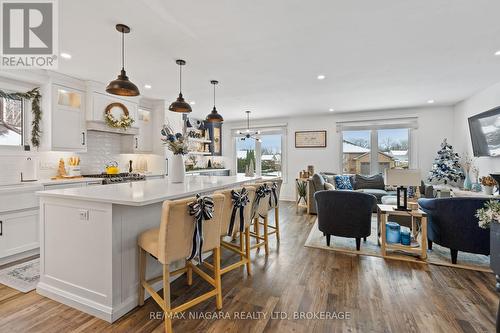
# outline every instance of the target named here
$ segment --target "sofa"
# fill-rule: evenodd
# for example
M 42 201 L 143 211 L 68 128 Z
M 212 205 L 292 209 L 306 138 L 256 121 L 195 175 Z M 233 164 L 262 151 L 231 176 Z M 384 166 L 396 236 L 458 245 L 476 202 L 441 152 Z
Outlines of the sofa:
M 475 214 L 478 209 L 483 207 L 490 198 L 466 197 L 456 197 L 454 198 L 437 198 L 429 199 L 423 198 L 418 200 L 421 209 L 428 214 L 428 247 L 432 250 L 432 244 L 435 243 L 450 249 L 451 259 L 453 264 L 457 264 L 458 251 L 487 255 L 490 254 L 490 229 L 483 229 L 478 226 L 478 220 Z

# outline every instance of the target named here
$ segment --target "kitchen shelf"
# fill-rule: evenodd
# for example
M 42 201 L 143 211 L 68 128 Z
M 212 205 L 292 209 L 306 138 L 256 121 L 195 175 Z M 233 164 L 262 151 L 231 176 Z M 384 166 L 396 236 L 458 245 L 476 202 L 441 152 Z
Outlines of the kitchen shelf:
M 203 139 L 197 138 L 188 138 L 189 143 L 190 142 L 207 143 L 212 143 L 212 140 Z
M 192 152 L 188 152 L 188 155 L 199 155 L 208 156 L 212 154 L 209 152 L 198 152 L 194 151 Z

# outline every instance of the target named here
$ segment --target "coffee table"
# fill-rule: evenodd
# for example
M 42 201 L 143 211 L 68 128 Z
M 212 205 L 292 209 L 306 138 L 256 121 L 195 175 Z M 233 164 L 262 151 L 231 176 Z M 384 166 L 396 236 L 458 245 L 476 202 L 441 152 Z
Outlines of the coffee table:
M 396 251 L 414 255 L 418 255 L 421 260 L 425 261 L 427 258 L 427 214 L 419 209 L 415 210 L 405 211 L 395 210 L 396 206 L 391 205 L 377 204 L 378 230 L 380 230 L 379 241 L 381 248 L 382 256 L 387 258 L 396 257 L 393 255 L 388 253 L 388 251 Z M 388 221 L 388 217 L 391 216 L 406 216 L 411 218 L 412 224 L 412 232 L 415 236 L 416 225 L 420 222 L 421 228 L 419 244 L 417 247 L 412 246 L 408 246 L 400 244 L 387 243 L 386 238 L 386 224 Z

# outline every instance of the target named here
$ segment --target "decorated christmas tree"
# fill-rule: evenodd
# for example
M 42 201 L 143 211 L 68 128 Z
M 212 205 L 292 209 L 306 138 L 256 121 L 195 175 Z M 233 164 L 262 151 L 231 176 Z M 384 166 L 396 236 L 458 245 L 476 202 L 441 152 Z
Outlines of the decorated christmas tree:
M 429 173 L 428 178 L 429 181 L 434 181 L 439 182 L 443 181 L 446 185 L 448 181 L 453 182 L 457 182 L 465 178 L 464 174 L 460 166 L 459 161 L 459 157 L 458 153 L 455 153 L 452 146 L 448 144 L 446 139 L 444 139 L 440 149 L 437 156 L 434 161 L 432 168 Z

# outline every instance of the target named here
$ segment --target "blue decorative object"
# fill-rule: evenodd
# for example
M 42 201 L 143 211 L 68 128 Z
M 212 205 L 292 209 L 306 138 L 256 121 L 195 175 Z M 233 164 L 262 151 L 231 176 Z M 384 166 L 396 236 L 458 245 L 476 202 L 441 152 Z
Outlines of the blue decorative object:
M 335 188 L 339 190 L 353 190 L 352 183 L 351 185 L 350 177 L 346 175 L 336 175 L 334 181 L 335 179 Z
M 468 171 L 467 173 L 466 171 L 465 176 L 464 185 L 463 185 L 465 190 L 471 190 L 472 188 L 472 182 Z
M 408 246 L 411 245 L 411 238 L 410 229 L 406 227 L 402 227 L 401 230 L 401 244 L 404 245 Z
M 472 187 L 472 191 L 476 192 L 480 192 L 482 191 L 482 187 L 480 183 L 479 182 L 475 182 L 477 183 L 474 183 Z
M 400 243 L 401 233 L 401 227 L 398 223 L 392 222 L 387 222 L 386 225 L 386 242 L 389 243 Z

